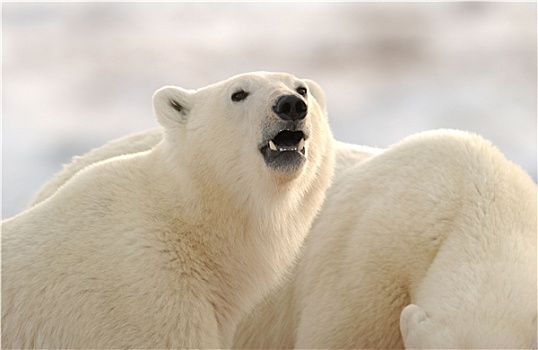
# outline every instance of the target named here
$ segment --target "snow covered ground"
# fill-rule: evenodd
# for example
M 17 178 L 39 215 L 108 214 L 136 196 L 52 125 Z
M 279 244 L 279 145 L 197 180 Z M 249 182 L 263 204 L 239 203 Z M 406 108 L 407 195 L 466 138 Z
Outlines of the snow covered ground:
M 283 71 L 318 81 L 327 93 L 331 125 L 337 139 L 354 143 L 385 147 L 414 132 L 438 128 L 455 128 L 476 132 L 491 140 L 513 161 L 521 165 L 536 179 L 537 55 L 536 42 L 536 3 L 167 3 L 136 2 L 132 3 L 2 3 L 3 44 L 2 100 L 2 211 L 4 219 L 20 212 L 40 186 L 73 157 L 117 137 L 156 126 L 151 107 L 151 94 L 166 83 L 194 89 L 218 81 L 235 74 L 255 70 Z

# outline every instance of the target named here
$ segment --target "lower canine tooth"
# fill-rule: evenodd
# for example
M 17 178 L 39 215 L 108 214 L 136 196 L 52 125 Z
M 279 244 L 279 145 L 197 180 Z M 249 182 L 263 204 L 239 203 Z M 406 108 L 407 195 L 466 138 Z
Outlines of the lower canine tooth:
M 305 142 L 304 138 L 302 138 L 299 143 L 298 146 L 298 150 L 300 151 L 304 149 Z
M 276 146 L 272 140 L 269 141 L 269 146 L 271 150 L 276 151 L 277 151 L 277 147 Z

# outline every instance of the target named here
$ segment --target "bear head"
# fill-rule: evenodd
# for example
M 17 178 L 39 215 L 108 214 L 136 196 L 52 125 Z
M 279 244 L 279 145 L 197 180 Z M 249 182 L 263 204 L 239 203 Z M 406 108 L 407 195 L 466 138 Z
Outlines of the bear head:
M 328 156 L 332 151 L 332 136 L 328 126 L 324 93 L 317 83 L 283 73 L 258 72 L 239 75 L 218 83 L 196 90 L 189 90 L 173 86 L 166 86 L 158 90 L 153 97 L 154 110 L 158 121 L 165 128 L 164 139 L 171 162 L 176 162 L 200 181 L 206 178 L 206 184 L 224 183 L 228 186 L 237 186 L 237 191 L 247 191 L 249 186 L 262 186 L 269 183 L 283 184 L 302 177 L 306 184 L 312 182 L 322 168 L 332 167 Z

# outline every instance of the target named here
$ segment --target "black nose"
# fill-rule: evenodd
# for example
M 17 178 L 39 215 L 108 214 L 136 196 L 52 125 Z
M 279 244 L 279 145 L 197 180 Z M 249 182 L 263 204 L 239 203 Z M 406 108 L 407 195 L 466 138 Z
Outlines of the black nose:
M 279 97 L 276 103 L 273 107 L 274 112 L 283 120 L 289 120 L 294 121 L 304 119 L 307 113 L 307 105 L 302 99 L 297 96 L 293 95 L 284 95 Z

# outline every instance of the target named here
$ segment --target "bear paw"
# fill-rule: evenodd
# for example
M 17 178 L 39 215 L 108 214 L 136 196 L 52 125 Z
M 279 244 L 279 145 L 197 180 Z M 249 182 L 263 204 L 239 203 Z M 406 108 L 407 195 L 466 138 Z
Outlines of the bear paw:
M 414 304 L 410 304 L 403 309 L 400 316 L 400 329 L 404 343 L 406 349 L 415 348 L 420 348 L 418 340 L 429 322 L 428 321 L 429 317 L 423 309 L 418 306 Z

